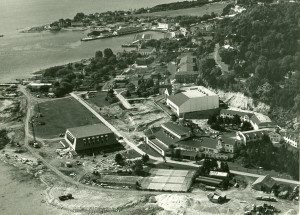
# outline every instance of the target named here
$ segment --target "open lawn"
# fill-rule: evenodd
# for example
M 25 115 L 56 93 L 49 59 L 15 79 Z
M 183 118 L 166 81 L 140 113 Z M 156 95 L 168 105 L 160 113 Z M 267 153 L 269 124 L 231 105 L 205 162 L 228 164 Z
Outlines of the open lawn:
M 39 108 L 41 113 L 44 117 L 35 118 L 35 132 L 37 137 L 44 138 L 57 138 L 60 134 L 65 132 L 67 128 L 69 128 L 91 124 L 101 123 L 100 121 L 83 106 L 73 98 L 64 98 L 45 102 L 39 104 Z M 37 106 L 35 106 L 35 113 L 39 112 Z M 40 125 L 39 122 L 44 122 L 46 125 Z
M 101 107 L 106 106 L 111 104 L 107 101 L 105 99 L 107 95 L 107 92 L 98 92 L 90 96 L 89 101 L 93 103 L 99 107 Z
M 206 14 L 210 14 L 213 12 L 217 14 L 221 14 L 223 10 L 223 8 L 229 3 L 227 2 L 215 2 L 217 3 L 207 4 L 201 7 L 188 8 L 184 9 L 172 10 L 155 12 L 151 13 L 145 13 L 136 15 L 139 16 L 167 16 L 171 17 L 180 16 L 202 16 Z

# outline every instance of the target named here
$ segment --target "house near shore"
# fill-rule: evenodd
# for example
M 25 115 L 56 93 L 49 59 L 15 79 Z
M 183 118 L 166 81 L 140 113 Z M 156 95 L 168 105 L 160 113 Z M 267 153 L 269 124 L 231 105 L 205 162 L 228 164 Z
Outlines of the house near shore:
M 115 147 L 119 145 L 114 134 L 108 127 L 103 124 L 96 124 L 92 125 L 89 125 L 71 128 L 68 128 L 65 133 L 64 140 L 65 143 L 70 146 L 70 148 L 77 152 L 87 152 L 91 151 L 93 152 L 97 150 L 101 150 Z
M 52 83 L 46 83 L 34 82 L 30 82 L 27 86 L 30 90 L 34 91 L 43 90 L 43 91 L 47 91 L 52 87 Z
M 85 23 L 81 22 L 72 21 L 71 23 L 71 27 L 82 27 L 85 25 L 83 24 Z

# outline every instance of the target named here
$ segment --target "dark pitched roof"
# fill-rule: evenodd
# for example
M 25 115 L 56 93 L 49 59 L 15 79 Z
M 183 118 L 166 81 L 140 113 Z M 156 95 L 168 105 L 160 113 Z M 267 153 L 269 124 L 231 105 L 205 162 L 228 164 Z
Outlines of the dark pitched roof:
M 172 122 L 167 122 L 161 125 L 164 126 L 175 133 L 179 135 L 184 135 L 190 132 L 190 129 L 187 127 L 182 126 Z
M 75 138 L 80 138 L 94 136 L 105 134 L 112 133 L 112 132 L 108 127 L 103 124 L 95 124 L 93 125 L 89 125 L 77 127 L 71 128 L 68 129 L 71 134 L 74 135 Z
M 203 137 L 201 138 L 191 138 L 176 142 L 176 144 L 181 145 L 187 146 L 188 147 L 199 148 L 203 147 L 215 149 L 217 145 L 218 141 L 219 140 L 207 137 Z
M 275 125 L 268 116 L 267 116 L 260 114 L 256 114 L 251 117 L 251 121 L 258 125 L 263 126 L 273 126 Z
M 255 182 L 253 182 L 252 186 L 254 186 L 258 184 L 262 184 L 269 187 L 273 187 L 274 186 L 276 182 L 275 181 L 272 177 L 269 176 L 271 175 L 265 175 L 267 176 L 262 176 L 258 178 Z
M 233 137 L 226 137 L 222 136 L 221 139 L 223 140 L 224 144 L 233 145 L 233 147 L 236 143 L 236 139 Z
M 173 144 L 177 142 L 179 139 L 175 137 L 174 139 L 169 136 L 163 132 L 163 129 L 160 129 L 160 130 L 150 135 L 147 135 L 149 139 L 154 140 L 152 139 L 156 139 L 155 138 L 159 140 L 165 144 L 168 145 L 168 146 Z
M 175 76 L 176 79 L 176 76 L 185 75 L 195 75 L 195 76 L 199 74 L 198 72 L 194 71 L 180 71 L 176 73 Z
M 268 135 L 268 131 L 266 130 L 252 130 L 248 131 L 241 132 L 247 139 L 256 138 L 258 135 L 258 137 L 262 137 L 264 135 Z
M 189 97 L 182 93 L 177 93 L 179 94 L 172 95 L 168 97 L 169 100 L 178 106 L 182 105 L 184 103 L 189 100 Z

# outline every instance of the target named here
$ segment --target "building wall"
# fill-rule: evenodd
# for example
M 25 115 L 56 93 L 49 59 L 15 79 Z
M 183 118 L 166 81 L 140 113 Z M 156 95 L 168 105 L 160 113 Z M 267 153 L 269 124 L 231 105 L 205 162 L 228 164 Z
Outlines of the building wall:
M 146 144 L 147 144 L 153 149 L 163 156 L 165 156 L 166 152 L 165 154 L 165 151 L 158 146 L 147 137 L 145 137 L 145 140 Z
M 168 98 L 166 102 L 169 107 L 171 107 L 171 108 L 177 115 L 178 117 L 180 113 L 179 112 L 179 107 L 171 101 L 170 101 Z
M 283 137 L 284 141 L 290 145 L 296 148 L 298 148 L 298 144 L 297 141 L 291 139 L 287 137 Z
M 94 149 L 117 144 L 117 142 L 114 134 L 112 133 L 103 134 L 99 135 L 82 138 L 74 138 L 74 136 L 67 130 L 65 135 L 65 139 L 74 150 L 77 151 L 85 150 L 90 149 Z
M 258 125 L 252 121 L 250 121 L 251 124 L 254 129 L 255 130 L 259 130 L 260 129 Z
M 218 96 L 203 96 L 205 97 L 201 97 L 191 98 L 186 102 L 182 104 L 179 108 L 179 114 L 184 113 L 206 110 L 218 108 L 219 106 L 219 100 Z

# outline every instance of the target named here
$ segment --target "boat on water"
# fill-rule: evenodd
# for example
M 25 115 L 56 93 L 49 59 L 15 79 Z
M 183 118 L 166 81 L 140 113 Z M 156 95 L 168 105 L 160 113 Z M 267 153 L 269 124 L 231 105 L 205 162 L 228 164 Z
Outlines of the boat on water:
M 121 47 L 126 48 L 134 48 L 138 47 L 138 45 L 130 43 L 126 44 L 122 44 Z
M 81 39 L 81 41 L 88 41 L 100 39 L 113 37 L 136 33 L 145 31 L 149 30 L 147 28 L 135 27 L 129 27 L 125 28 L 122 28 L 118 30 L 113 33 L 107 34 L 102 34 L 99 36 L 89 36 Z
M 0 37 L 4 37 L 4 35 L 0 34 Z

